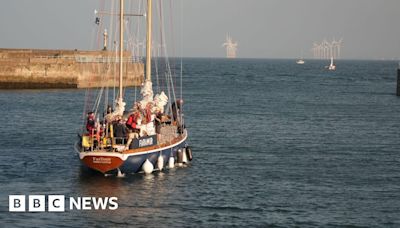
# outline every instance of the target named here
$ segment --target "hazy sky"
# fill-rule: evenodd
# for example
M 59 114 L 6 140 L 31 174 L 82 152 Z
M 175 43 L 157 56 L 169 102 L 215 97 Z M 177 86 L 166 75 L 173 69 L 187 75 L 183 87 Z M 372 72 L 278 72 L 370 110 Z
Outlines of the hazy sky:
M 400 0 L 172 0 L 179 10 L 181 1 L 183 1 L 183 56 L 200 57 L 224 57 L 225 51 L 222 45 L 228 32 L 239 43 L 238 56 L 248 58 L 298 58 L 304 51 L 304 57 L 311 57 L 310 49 L 314 41 L 320 42 L 324 39 L 343 38 L 342 58 L 363 59 L 400 58 Z M 93 42 L 92 38 L 93 22 L 93 10 L 99 7 L 100 0 L 3 0 L 0 4 L 0 48 L 7 48 L 90 49 Z M 180 32 L 176 29 L 178 38 Z M 175 26 L 179 28 L 179 23 Z

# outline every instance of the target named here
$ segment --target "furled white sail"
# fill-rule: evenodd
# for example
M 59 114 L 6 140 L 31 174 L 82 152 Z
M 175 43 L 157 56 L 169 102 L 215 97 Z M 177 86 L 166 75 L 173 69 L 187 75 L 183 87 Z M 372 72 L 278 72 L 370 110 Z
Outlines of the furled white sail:
M 125 106 L 126 104 L 123 100 L 122 98 L 118 98 L 118 100 L 116 102 L 115 110 L 111 113 L 110 113 L 105 116 L 105 120 L 110 123 L 111 122 L 115 120 L 118 116 L 121 117 L 122 117 L 125 110 Z
M 154 98 L 155 109 L 156 113 L 157 111 L 163 113 L 164 113 L 164 108 L 165 106 L 168 102 L 168 98 L 164 92 L 163 90 L 160 94 L 156 94 Z
M 150 103 L 153 104 L 153 97 L 152 82 L 147 80 L 146 80 L 143 85 L 141 89 L 142 100 L 140 102 L 141 107 L 144 108 Z

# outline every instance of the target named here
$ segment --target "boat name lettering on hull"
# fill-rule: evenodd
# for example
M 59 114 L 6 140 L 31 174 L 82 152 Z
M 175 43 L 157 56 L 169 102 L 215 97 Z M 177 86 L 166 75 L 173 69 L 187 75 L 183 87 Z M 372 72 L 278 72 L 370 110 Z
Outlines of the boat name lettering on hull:
M 103 157 L 93 157 L 93 163 L 102 164 L 111 164 L 111 158 Z
M 141 147 L 153 145 L 153 138 L 151 137 L 152 138 L 147 138 L 139 140 L 139 147 Z

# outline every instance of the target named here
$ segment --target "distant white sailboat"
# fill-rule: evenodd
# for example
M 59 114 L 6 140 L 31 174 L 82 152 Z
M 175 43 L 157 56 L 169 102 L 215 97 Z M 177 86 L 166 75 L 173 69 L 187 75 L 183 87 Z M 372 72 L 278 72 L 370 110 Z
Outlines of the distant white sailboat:
M 297 64 L 301 65 L 305 64 L 305 61 L 303 59 L 303 50 L 301 53 L 301 58 L 296 61 Z
M 330 70 L 332 71 L 336 70 L 336 65 L 334 65 L 333 61 L 333 57 L 331 57 L 331 62 L 329 66 L 327 67 L 329 71 Z

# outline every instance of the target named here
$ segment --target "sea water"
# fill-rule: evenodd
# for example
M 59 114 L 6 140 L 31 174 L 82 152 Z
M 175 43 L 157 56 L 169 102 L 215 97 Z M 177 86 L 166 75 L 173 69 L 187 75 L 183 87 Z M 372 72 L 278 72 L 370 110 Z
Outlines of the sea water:
M 136 174 L 122 178 L 100 175 L 82 168 L 73 146 L 82 123 L 85 90 L 34 90 L 0 91 L 1 116 L 0 139 L 0 227 L 183 227 L 265 226 L 284 227 L 333 227 L 338 226 L 369 227 L 400 227 L 400 98 L 395 96 L 397 63 L 380 61 L 337 61 L 337 71 L 327 71 L 324 67 L 329 61 L 308 61 L 303 65 L 297 65 L 294 60 L 210 59 L 184 59 L 183 95 L 186 125 L 189 131 L 189 142 L 193 149 L 194 160 L 191 165 L 150 175 Z M 64 195 L 68 197 L 118 197 L 118 210 L 68 210 L 64 212 L 16 213 L 8 212 L 8 195 Z

